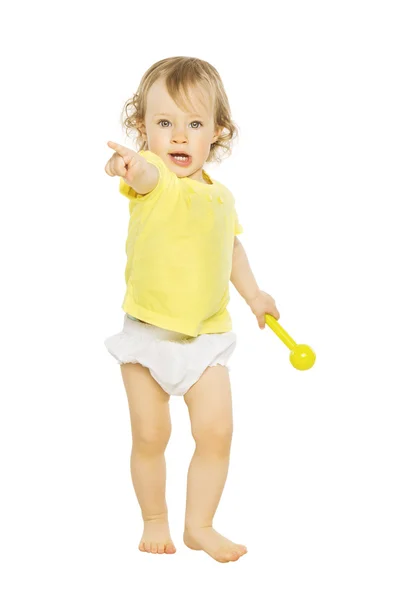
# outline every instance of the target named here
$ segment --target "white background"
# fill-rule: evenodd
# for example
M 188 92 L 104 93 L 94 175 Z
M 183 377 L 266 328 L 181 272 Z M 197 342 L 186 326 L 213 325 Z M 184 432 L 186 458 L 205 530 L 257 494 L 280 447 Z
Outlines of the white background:
M 125 2 L 19 3 L 3 11 L 1 30 L 2 61 L 1 132 L 1 426 L 1 596 L 6 600 L 34 598 L 66 600 L 154 598 L 181 599 L 260 597 L 275 600 L 399 600 L 399 547 L 399 255 L 399 21 L 395 2 L 306 2 L 187 3 Z M 232 285 L 229 308 L 239 343 L 230 363 L 235 427 L 228 480 L 213 524 L 221 534 L 248 547 L 248 554 L 235 563 L 220 564 L 204 553 L 190 551 L 182 542 L 187 470 L 194 448 L 187 409 L 181 397 L 171 397 L 172 436 L 167 451 L 167 497 L 175 556 L 154 556 L 137 550 L 143 527 L 129 472 L 131 441 L 128 405 L 118 364 L 104 347 L 104 339 L 121 330 L 128 204 L 104 169 L 111 152 L 106 141 L 126 142 L 119 119 L 124 102 L 133 94 L 145 70 L 163 57 L 194 56 L 213 63 L 222 77 L 240 135 L 230 158 L 207 171 L 233 191 L 244 232 L 240 237 L 260 287 L 276 299 L 282 325 L 296 341 L 312 345 L 318 357 L 313 370 L 298 372 L 289 363 L 289 351 L 269 328 L 261 331 L 253 314 Z

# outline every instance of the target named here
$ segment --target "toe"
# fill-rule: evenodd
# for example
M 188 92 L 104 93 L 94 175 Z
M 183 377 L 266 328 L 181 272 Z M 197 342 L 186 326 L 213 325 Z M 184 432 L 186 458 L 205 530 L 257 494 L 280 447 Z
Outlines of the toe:
M 216 554 L 218 555 L 210 555 L 216 560 L 221 563 L 224 563 L 229 562 L 229 558 L 228 560 L 227 557 L 221 554 Z
M 139 545 L 139 550 L 143 552 L 145 551 L 144 542 L 141 542 Z
M 150 542 L 146 542 L 144 543 L 145 551 L 147 552 L 151 552 L 151 544 Z
M 169 554 L 175 553 L 176 551 L 176 550 L 173 544 L 168 544 L 167 543 L 165 552 Z
M 165 549 L 165 545 L 163 544 L 158 544 L 158 554 L 160 554 L 164 553 Z
M 236 561 L 240 558 L 240 554 L 238 551 L 230 549 L 220 553 L 219 557 L 221 558 L 223 562 Z
M 157 553 L 158 549 L 157 543 L 151 543 L 151 553 Z

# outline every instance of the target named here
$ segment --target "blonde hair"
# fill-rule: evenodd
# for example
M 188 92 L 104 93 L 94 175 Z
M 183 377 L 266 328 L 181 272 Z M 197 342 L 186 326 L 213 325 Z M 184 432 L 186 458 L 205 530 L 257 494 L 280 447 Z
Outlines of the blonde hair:
M 132 132 L 138 132 L 137 146 L 139 151 L 148 149 L 146 140 L 142 137 L 140 127 L 145 123 L 146 100 L 148 91 L 154 82 L 159 79 L 164 79 L 168 93 L 178 106 L 182 109 L 182 90 L 187 99 L 190 88 L 199 85 L 206 89 L 214 101 L 214 121 L 215 129 L 222 128 L 222 132 L 216 142 L 211 144 L 210 151 L 206 162 L 221 162 L 221 154 L 227 156 L 231 154 L 233 141 L 238 135 L 238 128 L 232 119 L 229 103 L 221 78 L 218 72 L 212 65 L 205 61 L 197 58 L 177 56 L 160 60 L 151 66 L 143 75 L 136 93 L 125 103 L 122 113 L 122 123 L 128 136 Z

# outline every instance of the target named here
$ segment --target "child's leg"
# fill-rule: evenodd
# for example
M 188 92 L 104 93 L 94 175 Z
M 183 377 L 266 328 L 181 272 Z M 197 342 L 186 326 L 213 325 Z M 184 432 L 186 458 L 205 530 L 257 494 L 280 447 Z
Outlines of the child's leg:
M 132 432 L 131 474 L 134 488 L 141 509 L 144 522 L 144 530 L 139 549 L 143 551 L 157 553 L 174 553 L 176 550 L 170 536 L 168 521 L 168 513 L 165 496 L 166 482 L 166 467 L 164 454 L 171 432 L 171 423 L 169 409 L 169 396 L 159 385 L 150 374 L 149 370 L 138 363 L 120 364 L 124 384 L 128 399 Z
M 220 562 L 236 560 L 248 551 L 246 547 L 232 542 L 215 531 L 211 525 L 223 491 L 228 471 L 233 426 L 231 389 L 228 369 L 220 364 L 207 368 L 198 381 L 189 389 L 184 398 L 189 410 L 192 428 L 192 433 L 196 443 L 196 449 L 191 462 L 188 474 L 184 540 L 186 545 L 195 550 L 203 550 Z

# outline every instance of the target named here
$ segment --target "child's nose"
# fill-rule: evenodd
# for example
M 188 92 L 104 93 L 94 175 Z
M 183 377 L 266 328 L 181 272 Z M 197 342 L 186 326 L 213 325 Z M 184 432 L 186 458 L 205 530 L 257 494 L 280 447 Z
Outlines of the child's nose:
M 174 129 L 172 136 L 172 141 L 176 143 L 182 143 L 187 141 L 187 137 L 184 132 L 183 130 Z

